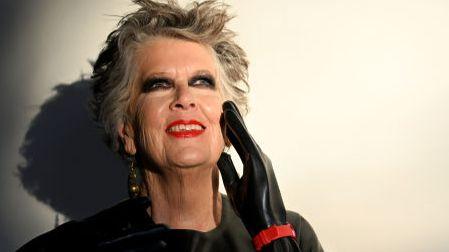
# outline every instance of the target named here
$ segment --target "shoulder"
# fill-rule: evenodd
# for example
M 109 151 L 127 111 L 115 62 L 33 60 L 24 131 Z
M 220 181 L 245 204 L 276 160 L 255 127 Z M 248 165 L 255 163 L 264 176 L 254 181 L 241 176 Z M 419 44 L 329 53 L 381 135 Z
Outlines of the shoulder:
M 150 204 L 149 199 L 144 197 L 134 199 L 126 200 L 112 207 L 102 211 L 92 216 L 80 221 L 70 221 L 57 227 L 56 228 L 33 239 L 18 249 L 19 252 L 28 251 L 81 251 L 92 246 L 100 241 L 114 238 L 133 229 L 137 229 L 154 224 L 146 212 L 146 210 Z
M 291 211 L 287 211 L 287 222 L 294 226 L 300 248 L 302 252 L 310 252 L 323 251 L 323 250 L 317 236 L 310 223 L 303 217 L 299 214 L 295 212 Z

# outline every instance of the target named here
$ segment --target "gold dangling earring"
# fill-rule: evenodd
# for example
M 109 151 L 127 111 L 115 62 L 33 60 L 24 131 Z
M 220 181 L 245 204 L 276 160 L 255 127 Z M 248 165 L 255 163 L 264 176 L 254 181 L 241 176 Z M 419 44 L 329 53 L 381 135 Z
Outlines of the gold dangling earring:
M 130 166 L 130 168 L 128 176 L 128 193 L 130 198 L 135 198 L 139 196 L 140 192 L 140 187 L 138 183 L 137 182 L 137 174 L 135 164 L 135 157 L 133 156 L 129 158 Z

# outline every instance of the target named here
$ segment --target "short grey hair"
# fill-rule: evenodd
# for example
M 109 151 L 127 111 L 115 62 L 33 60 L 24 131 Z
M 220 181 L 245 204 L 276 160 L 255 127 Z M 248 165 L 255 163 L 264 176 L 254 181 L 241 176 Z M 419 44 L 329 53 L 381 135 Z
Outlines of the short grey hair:
M 138 45 L 154 37 L 163 37 L 183 39 L 200 43 L 209 46 L 213 51 L 218 62 L 220 75 L 224 96 L 229 99 L 233 100 L 245 115 L 248 111 L 247 95 L 249 91 L 248 78 L 248 62 L 246 54 L 242 48 L 233 41 L 236 34 L 225 26 L 233 17 L 228 14 L 228 6 L 214 0 L 199 2 L 194 2 L 184 9 L 174 0 L 168 0 L 164 2 L 158 2 L 150 0 L 132 0 L 141 8 L 121 18 L 116 29 L 108 35 L 105 46 L 102 50 L 93 66 L 93 77 L 92 95 L 90 102 L 90 108 L 95 121 L 104 129 L 105 140 L 112 149 L 123 155 L 123 148 L 118 133 L 118 126 L 125 122 L 132 122 L 129 113 L 134 80 L 137 70 L 133 63 L 135 51 Z

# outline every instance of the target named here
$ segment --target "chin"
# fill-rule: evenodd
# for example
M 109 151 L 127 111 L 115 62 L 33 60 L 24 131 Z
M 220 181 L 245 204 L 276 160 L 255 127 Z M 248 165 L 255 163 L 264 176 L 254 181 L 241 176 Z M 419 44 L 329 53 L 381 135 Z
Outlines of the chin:
M 210 153 L 204 153 L 204 151 L 200 151 L 196 149 L 186 148 L 179 152 L 174 156 L 170 158 L 172 161 L 171 163 L 178 167 L 185 168 L 193 168 L 195 167 L 208 165 L 208 163 L 211 167 L 213 163 L 213 161 L 211 161 Z

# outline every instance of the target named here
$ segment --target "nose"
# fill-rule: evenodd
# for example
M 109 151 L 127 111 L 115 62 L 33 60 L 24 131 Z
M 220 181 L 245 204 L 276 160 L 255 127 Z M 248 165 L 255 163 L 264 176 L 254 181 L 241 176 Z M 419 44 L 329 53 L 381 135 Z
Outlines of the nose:
M 187 110 L 196 108 L 197 106 L 194 95 L 188 85 L 181 85 L 176 88 L 175 94 L 175 98 L 171 104 L 170 105 L 170 109 L 173 110 Z

